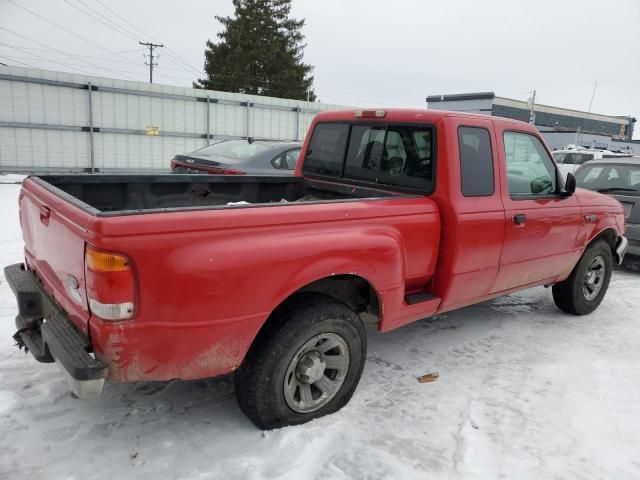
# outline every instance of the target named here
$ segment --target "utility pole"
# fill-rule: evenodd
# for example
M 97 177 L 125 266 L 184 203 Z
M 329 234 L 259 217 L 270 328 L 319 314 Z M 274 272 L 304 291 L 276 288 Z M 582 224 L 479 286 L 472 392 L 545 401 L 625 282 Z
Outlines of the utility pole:
M 535 125 L 535 115 L 534 108 L 535 104 L 536 90 L 533 90 L 532 95 L 529 100 L 530 113 L 529 118 L 529 122 L 531 125 Z
M 154 56 L 153 54 L 154 48 L 163 47 L 163 44 L 155 44 L 151 42 L 143 42 L 139 41 L 139 44 L 145 46 L 149 48 L 149 62 L 144 64 L 149 66 L 149 82 L 153 84 L 153 67 L 158 65 L 156 61 L 154 64 Z
M 596 80 L 594 87 L 591 99 L 589 105 L 587 115 L 585 119 L 587 121 L 589 120 L 591 112 L 593 102 L 595 97 L 597 86 L 598 86 L 598 82 Z M 576 138 L 576 143 L 578 146 L 581 139 L 581 124 L 578 128 Z

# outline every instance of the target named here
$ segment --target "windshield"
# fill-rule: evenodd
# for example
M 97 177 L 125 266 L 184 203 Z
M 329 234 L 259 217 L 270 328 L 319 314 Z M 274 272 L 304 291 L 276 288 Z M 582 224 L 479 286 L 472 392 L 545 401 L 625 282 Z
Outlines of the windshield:
M 195 151 L 198 155 L 217 156 L 233 159 L 240 160 L 253 158 L 258 154 L 268 150 L 270 147 L 264 144 L 258 143 L 250 143 L 245 140 L 231 140 L 227 141 L 223 141 L 208 146 Z
M 591 190 L 614 189 L 628 189 L 640 191 L 640 165 L 610 165 L 597 164 L 593 165 L 586 165 L 576 172 L 576 180 L 577 186 Z

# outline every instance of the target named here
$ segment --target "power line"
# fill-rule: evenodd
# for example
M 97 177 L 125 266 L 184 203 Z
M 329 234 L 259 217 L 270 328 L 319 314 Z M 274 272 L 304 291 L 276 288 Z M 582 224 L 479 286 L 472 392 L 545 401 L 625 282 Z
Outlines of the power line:
M 68 33 L 94 46 L 117 56 L 121 56 L 121 55 L 102 46 L 62 26 L 18 4 L 13 0 L 5 0 L 17 7 L 38 18 Z
M 178 54 L 168 47 L 164 47 L 166 55 L 172 62 L 177 65 L 181 65 L 186 68 L 190 69 L 199 74 L 204 73 L 201 69 L 196 68 L 192 66 L 182 59 Z M 99 0 L 94 0 L 104 8 L 123 21 L 137 32 L 138 31 L 153 41 L 158 42 L 158 39 L 151 35 L 150 35 L 130 22 L 125 18 L 119 14 L 114 10 Z
M 18 33 L 4 27 L 0 26 L 0 29 L 8 32 L 16 36 L 24 39 L 31 42 L 44 47 L 49 51 L 50 50 L 56 52 L 61 55 L 74 58 L 73 54 L 70 54 L 49 46 L 43 43 Z M 113 69 L 111 69 L 100 66 L 87 61 L 81 58 L 76 59 L 91 67 L 96 68 L 102 70 L 109 71 Z M 4 44 L 10 48 L 19 48 L 21 47 L 16 47 L 6 44 Z M 133 80 L 133 77 L 127 76 L 128 79 Z M 25 52 L 29 54 L 36 55 L 29 52 Z M 53 63 L 59 63 L 58 61 Z M 92 73 L 89 74 L 93 75 Z
M 182 77 L 178 77 L 162 73 L 158 73 L 154 72 L 154 77 L 156 76 L 168 79 L 175 80 L 190 81 L 192 78 Z M 11 57 L 4 57 L 6 58 L 10 58 L 14 61 L 21 63 L 32 68 L 39 68 L 32 65 L 27 65 L 22 62 L 19 62 L 19 60 L 34 60 L 34 57 L 22 56 L 13 56 Z M 139 72 L 130 71 L 130 70 L 113 69 L 109 69 L 109 71 L 119 73 L 123 73 L 138 74 Z M 70 67 L 82 67 L 82 65 L 75 64 L 71 63 L 65 63 L 65 66 Z M 42 60 L 42 63 L 55 62 L 54 60 Z M 4 52 L 0 52 L 0 58 L 5 56 Z
M 10 57 L 6 56 L 0 56 L 0 58 L 1 58 L 15 62 L 31 68 L 36 68 L 31 65 L 25 63 L 15 59 L 15 58 Z
M 54 50 L 57 54 L 61 55 L 85 62 L 84 58 L 103 60 L 103 61 L 122 64 L 140 66 L 140 62 L 131 60 L 123 60 L 116 58 L 111 58 L 107 56 L 93 55 L 83 55 L 58 51 Z M 43 52 L 50 52 L 53 47 L 41 48 L 28 47 L 21 45 L 11 45 L 11 46 L 25 49 L 30 51 Z M 163 66 L 161 70 L 165 71 L 166 70 L 176 72 L 189 72 L 182 68 L 174 68 Z M 89 65 L 99 68 L 109 70 L 117 71 L 112 68 L 100 67 L 96 65 L 89 63 Z M 188 79 L 186 77 L 167 77 L 170 78 Z M 127 52 L 141 52 L 138 48 L 137 50 L 130 50 Z M 129 72 L 132 73 L 139 74 L 139 72 Z M 123 50 L 119 53 L 125 53 Z M 1 30 L 4 27 L 0 27 Z
M 27 51 L 17 47 L 13 47 L 10 45 L 0 42 L 0 45 L 20 51 L 20 52 L 40 58 L 46 61 L 62 65 L 66 67 L 70 67 L 70 65 L 63 62 L 60 62 L 55 60 L 47 59 L 47 58 L 37 54 L 31 53 Z M 76 67 L 76 69 L 77 69 L 89 75 L 92 75 L 92 73 L 86 71 Z
M 62 0 L 67 4 L 76 9 L 82 13 L 99 22 L 111 29 L 134 40 L 138 39 L 127 32 L 123 30 L 121 30 L 116 26 L 112 25 L 106 21 L 90 13 L 79 6 L 70 2 L 69 0 Z M 78 1 L 92 10 L 93 9 L 80 0 Z

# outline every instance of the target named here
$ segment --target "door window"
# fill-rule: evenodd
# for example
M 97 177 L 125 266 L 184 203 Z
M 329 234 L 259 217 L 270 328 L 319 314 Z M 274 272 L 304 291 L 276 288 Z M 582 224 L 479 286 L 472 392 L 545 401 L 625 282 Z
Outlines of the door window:
M 555 166 L 539 139 L 530 134 L 515 132 L 504 132 L 504 141 L 508 179 L 508 184 L 510 195 L 516 197 L 555 193 L 557 188 Z

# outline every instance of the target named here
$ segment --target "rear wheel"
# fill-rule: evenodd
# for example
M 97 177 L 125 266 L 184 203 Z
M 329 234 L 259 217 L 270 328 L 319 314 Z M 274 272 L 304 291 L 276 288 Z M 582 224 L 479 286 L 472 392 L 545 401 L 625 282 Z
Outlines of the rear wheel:
M 562 310 L 568 313 L 579 315 L 591 313 L 600 305 L 607 291 L 613 267 L 613 262 L 611 248 L 604 240 L 599 240 L 588 247 L 568 279 L 555 285 L 552 290 L 555 303 Z
M 268 429 L 304 423 L 312 419 L 337 411 L 349 401 L 360 379 L 366 356 L 366 334 L 359 316 L 348 306 L 322 294 L 305 293 L 281 310 L 255 342 L 235 377 L 236 396 L 241 409 L 259 428 Z

